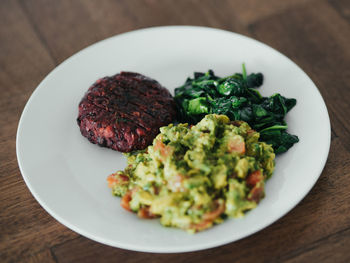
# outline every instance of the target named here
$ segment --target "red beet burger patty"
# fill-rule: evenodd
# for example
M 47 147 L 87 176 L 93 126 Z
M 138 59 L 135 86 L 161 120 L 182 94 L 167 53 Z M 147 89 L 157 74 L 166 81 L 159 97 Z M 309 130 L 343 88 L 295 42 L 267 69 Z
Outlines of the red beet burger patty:
M 90 142 L 122 152 L 144 149 L 151 144 L 154 138 L 159 132 L 159 128 L 173 122 L 176 116 L 176 109 L 174 101 L 168 90 L 160 85 L 157 81 L 137 73 L 127 72 L 122 72 L 111 77 L 105 77 L 96 81 L 88 90 L 79 104 L 79 114 L 77 120 L 81 132 Z

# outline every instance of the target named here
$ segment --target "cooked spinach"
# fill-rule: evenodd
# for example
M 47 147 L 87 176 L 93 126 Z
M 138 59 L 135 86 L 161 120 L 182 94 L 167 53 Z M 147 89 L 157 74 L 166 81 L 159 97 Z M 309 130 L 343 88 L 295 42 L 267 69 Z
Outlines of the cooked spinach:
M 287 151 L 295 143 L 299 141 L 298 136 L 289 134 L 286 130 L 288 126 L 284 120 L 285 115 L 296 105 L 296 99 L 290 98 L 286 98 L 277 93 L 269 97 L 263 97 L 256 88 L 260 87 L 263 83 L 264 78 L 262 73 L 252 73 L 247 75 L 244 63 L 242 66 L 242 74 L 238 73 L 223 78 L 217 77 L 211 69 L 207 73 L 195 72 L 193 78 L 188 78 L 182 86 L 175 89 L 175 99 L 178 111 L 178 118 L 180 122 L 188 122 L 192 124 L 196 124 L 207 114 L 225 114 L 232 120 L 242 120 L 248 122 L 251 127 L 260 133 L 260 138 L 273 146 L 275 153 L 282 153 Z

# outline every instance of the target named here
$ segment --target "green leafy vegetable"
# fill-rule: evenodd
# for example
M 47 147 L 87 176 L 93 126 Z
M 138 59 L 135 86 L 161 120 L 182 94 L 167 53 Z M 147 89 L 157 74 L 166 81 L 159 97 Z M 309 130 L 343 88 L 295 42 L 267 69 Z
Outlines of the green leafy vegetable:
M 200 114 L 204 113 L 207 114 L 208 112 L 208 108 L 207 104 L 206 99 L 205 97 L 199 97 L 194 99 L 193 99 L 188 102 L 188 110 L 194 114 Z
M 242 120 L 248 122 L 252 128 L 260 132 L 260 138 L 273 146 L 276 153 L 282 153 L 287 151 L 295 143 L 299 141 L 298 137 L 287 132 L 287 126 L 284 120 L 286 115 L 296 104 L 296 100 L 292 98 L 286 98 L 277 93 L 269 97 L 263 97 L 256 88 L 260 87 L 263 83 L 263 73 L 252 73 L 248 75 L 244 63 L 242 66 L 242 74 L 238 73 L 223 78 L 217 77 L 211 69 L 207 73 L 194 72 L 194 78 L 188 78 L 182 86 L 175 89 L 175 99 L 179 114 L 178 118 L 180 122 L 188 122 L 192 124 L 196 124 L 207 114 L 225 114 L 232 120 Z

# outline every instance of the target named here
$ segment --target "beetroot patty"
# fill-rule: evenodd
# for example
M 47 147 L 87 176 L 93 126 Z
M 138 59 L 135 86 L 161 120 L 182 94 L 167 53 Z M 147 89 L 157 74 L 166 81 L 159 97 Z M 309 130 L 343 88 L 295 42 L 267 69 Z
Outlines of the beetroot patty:
M 174 121 L 176 114 L 175 104 L 171 95 L 168 90 L 160 85 L 157 81 L 137 73 L 127 72 L 122 72 L 111 77 L 105 77 L 96 81 L 89 89 L 79 104 L 79 115 L 77 120 L 82 135 L 88 138 L 90 142 L 122 152 L 128 152 L 143 149 L 152 143 L 153 139 L 159 132 L 159 128 L 168 124 Z

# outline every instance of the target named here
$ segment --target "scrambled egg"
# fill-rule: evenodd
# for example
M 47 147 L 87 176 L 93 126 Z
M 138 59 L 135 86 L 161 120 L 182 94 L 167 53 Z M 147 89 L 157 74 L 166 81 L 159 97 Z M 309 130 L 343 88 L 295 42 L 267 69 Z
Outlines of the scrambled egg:
M 251 129 L 249 125 L 242 121 L 231 122 L 227 116 L 211 114 L 206 116 L 197 125 L 191 126 L 187 124 L 170 125 L 160 128 L 160 134 L 154 139 L 153 144 L 144 150 L 128 154 L 128 165 L 124 171 L 118 171 L 108 177 L 108 183 L 114 195 L 122 197 L 121 202 L 122 207 L 137 214 L 142 218 L 152 218 L 159 217 L 162 225 L 170 227 L 178 227 L 192 233 L 203 230 L 222 222 L 226 217 L 233 218 L 242 217 L 246 211 L 255 208 L 264 195 L 264 183 L 273 173 L 275 155 L 271 146 L 263 142 L 259 142 L 259 133 Z

